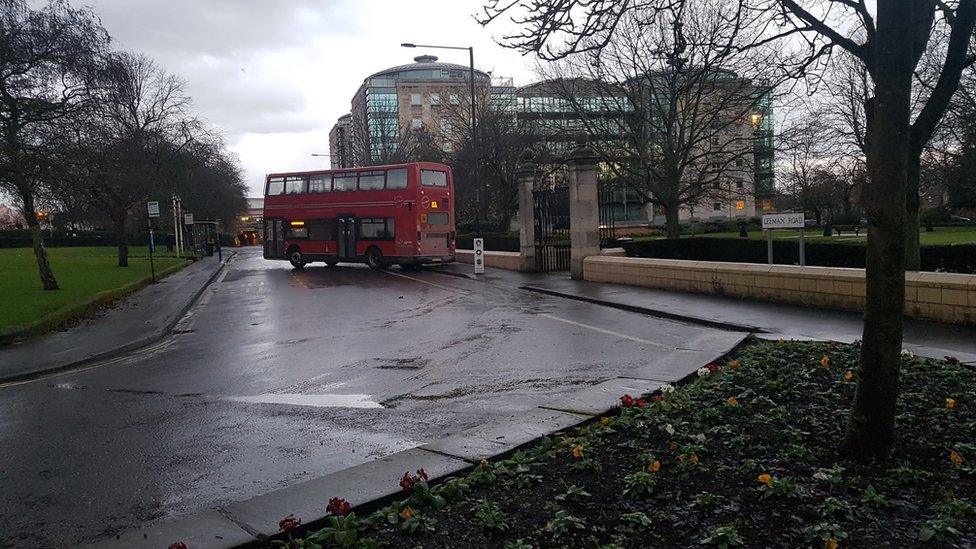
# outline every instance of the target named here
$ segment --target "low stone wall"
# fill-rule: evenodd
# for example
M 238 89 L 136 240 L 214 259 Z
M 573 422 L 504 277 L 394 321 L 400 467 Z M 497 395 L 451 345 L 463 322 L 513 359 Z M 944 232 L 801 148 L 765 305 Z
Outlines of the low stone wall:
M 498 268 L 516 271 L 520 271 L 520 252 L 485 251 L 485 263 L 486 267 Z M 474 264 L 474 255 L 473 250 L 465 250 L 459 249 L 455 251 L 456 261 L 463 263 Z
M 672 290 L 730 296 L 824 308 L 863 311 L 865 299 L 865 277 L 863 269 L 810 267 L 638 258 L 591 256 L 584 261 L 584 280 L 624 284 Z M 976 324 L 976 275 L 926 272 L 906 273 L 906 295 L 905 312 L 907 316 L 961 324 Z

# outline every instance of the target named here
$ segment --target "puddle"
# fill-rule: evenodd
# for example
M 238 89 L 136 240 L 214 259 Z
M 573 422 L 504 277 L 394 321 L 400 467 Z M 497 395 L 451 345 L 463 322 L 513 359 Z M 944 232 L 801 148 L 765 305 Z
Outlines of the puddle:
M 370 408 L 383 408 L 381 404 L 372 399 L 371 395 L 363 394 L 306 394 L 284 393 L 282 394 L 267 394 L 244 397 L 234 397 L 230 400 L 241 402 L 267 404 L 280 404 L 300 406 L 325 407 Z

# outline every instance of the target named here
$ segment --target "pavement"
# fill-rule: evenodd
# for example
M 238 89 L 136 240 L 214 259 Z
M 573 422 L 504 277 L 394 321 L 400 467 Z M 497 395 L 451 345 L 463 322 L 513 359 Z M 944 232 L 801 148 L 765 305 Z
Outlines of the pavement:
M 848 341 L 858 334 L 856 314 L 836 317 L 841 327 L 827 330 L 827 311 L 770 309 L 768 315 L 734 308 L 746 302 L 614 286 L 572 282 L 564 275 L 524 274 L 492 269 L 475 280 L 465 264 L 418 272 L 371 271 L 361 266 L 311 266 L 295 272 L 283 262 L 264 261 L 258 249 L 247 249 L 232 259 L 169 333 L 156 343 L 108 360 L 30 380 L 0 385 L 0 545 L 158 547 L 181 539 L 193 547 L 230 547 L 275 533 L 278 519 L 291 512 L 308 521 L 322 515 L 327 498 L 340 495 L 356 505 L 390 494 L 405 471 L 423 467 L 435 477 L 463 470 L 482 457 L 495 455 L 603 412 L 623 393 L 641 393 L 682 378 L 736 346 L 748 334 L 736 327 L 761 326 L 767 337 L 830 335 Z M 922 323 L 911 336 L 919 348 L 949 350 L 958 355 L 973 350 L 972 330 Z
M 168 333 L 194 302 L 206 286 L 219 272 L 223 266 L 215 256 L 199 260 L 175 273 L 147 286 L 124 299 L 117 308 L 100 311 L 96 318 L 83 320 L 64 330 L 51 333 L 23 344 L 0 347 L 0 382 L 31 378 L 45 373 L 76 368 L 125 353 L 156 342 Z

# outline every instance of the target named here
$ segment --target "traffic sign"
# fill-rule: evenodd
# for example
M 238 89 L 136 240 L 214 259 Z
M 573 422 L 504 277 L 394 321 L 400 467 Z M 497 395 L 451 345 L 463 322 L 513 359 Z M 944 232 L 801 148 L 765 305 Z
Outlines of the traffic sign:
M 473 238 L 474 258 L 474 274 L 482 274 L 485 272 L 484 257 L 484 242 L 483 238 Z
M 803 228 L 805 222 L 804 213 L 772 214 L 762 215 L 762 229 L 768 229 L 793 228 Z
M 148 214 L 150 218 L 156 218 L 160 217 L 160 209 L 158 201 L 148 201 L 147 204 Z
M 194 223 L 194 218 L 192 213 L 188 213 L 184 214 L 184 224 L 187 225 L 193 225 Z

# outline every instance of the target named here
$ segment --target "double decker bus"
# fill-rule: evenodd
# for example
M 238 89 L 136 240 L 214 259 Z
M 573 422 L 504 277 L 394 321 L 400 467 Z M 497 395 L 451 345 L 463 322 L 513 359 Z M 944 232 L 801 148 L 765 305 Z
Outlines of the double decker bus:
M 264 212 L 264 258 L 287 260 L 297 269 L 317 260 L 333 266 L 340 262 L 363 262 L 375 269 L 382 269 L 396 263 L 406 268 L 417 268 L 424 264 L 453 262 L 455 258 L 455 224 L 453 202 L 453 178 L 449 167 L 439 163 L 419 162 L 363 168 L 269 174 L 266 178 Z

